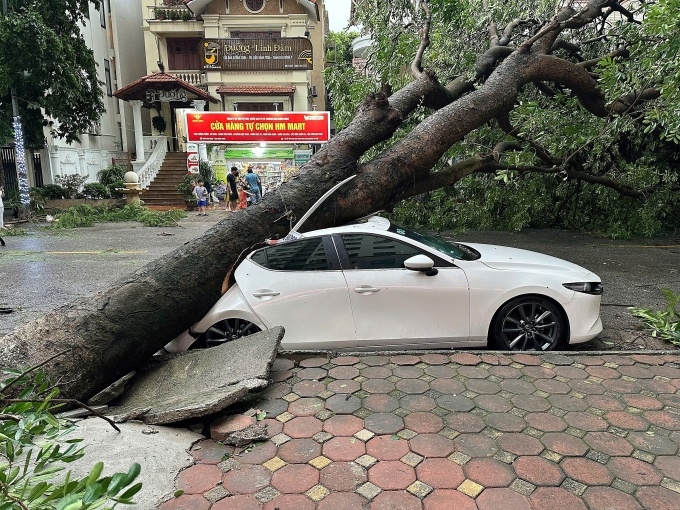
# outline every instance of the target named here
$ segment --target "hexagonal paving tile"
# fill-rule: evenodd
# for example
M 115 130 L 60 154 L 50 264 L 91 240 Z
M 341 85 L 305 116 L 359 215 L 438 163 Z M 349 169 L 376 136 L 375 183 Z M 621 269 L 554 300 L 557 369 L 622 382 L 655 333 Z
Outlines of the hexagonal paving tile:
M 565 475 L 558 465 L 540 456 L 524 456 L 516 459 L 513 466 L 517 476 L 537 486 L 559 486 L 565 478 Z

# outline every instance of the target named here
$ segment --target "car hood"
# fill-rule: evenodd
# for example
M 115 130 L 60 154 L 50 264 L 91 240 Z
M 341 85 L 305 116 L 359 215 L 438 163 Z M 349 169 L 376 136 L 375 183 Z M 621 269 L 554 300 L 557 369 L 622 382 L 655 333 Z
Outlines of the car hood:
M 536 252 L 520 249 L 501 246 L 472 243 L 462 243 L 480 253 L 479 261 L 492 269 L 518 271 L 527 271 L 543 273 L 560 274 L 578 276 L 584 279 L 588 277 L 587 281 L 600 281 L 599 277 L 587 269 L 562 259 Z

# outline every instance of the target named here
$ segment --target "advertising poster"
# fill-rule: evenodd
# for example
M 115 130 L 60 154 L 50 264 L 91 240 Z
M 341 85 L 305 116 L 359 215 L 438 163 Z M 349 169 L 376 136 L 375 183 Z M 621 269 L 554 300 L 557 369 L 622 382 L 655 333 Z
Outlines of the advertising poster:
M 195 174 L 199 173 L 199 163 L 198 144 L 194 143 L 187 143 L 187 168 L 189 173 Z
M 206 112 L 186 111 L 187 142 L 200 143 L 314 143 L 327 142 L 330 138 L 330 116 L 328 111 L 294 112 Z

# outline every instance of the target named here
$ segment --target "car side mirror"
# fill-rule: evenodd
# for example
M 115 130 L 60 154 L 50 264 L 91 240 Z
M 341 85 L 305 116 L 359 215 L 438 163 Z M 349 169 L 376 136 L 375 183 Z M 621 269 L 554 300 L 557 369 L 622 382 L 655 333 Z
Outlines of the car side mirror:
M 433 276 L 438 274 L 438 270 L 434 266 L 434 261 L 430 258 L 425 255 L 420 254 L 412 257 L 404 261 L 404 265 L 407 269 L 415 271 L 424 272 L 428 276 Z

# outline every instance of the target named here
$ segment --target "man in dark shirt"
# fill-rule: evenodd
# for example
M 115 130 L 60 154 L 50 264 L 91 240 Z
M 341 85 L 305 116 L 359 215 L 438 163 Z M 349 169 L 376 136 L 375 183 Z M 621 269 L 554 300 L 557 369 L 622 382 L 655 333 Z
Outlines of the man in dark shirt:
M 238 209 L 238 203 L 239 199 L 237 187 L 238 173 L 238 168 L 232 165 L 230 173 L 227 175 L 228 187 L 228 210 L 235 213 Z

